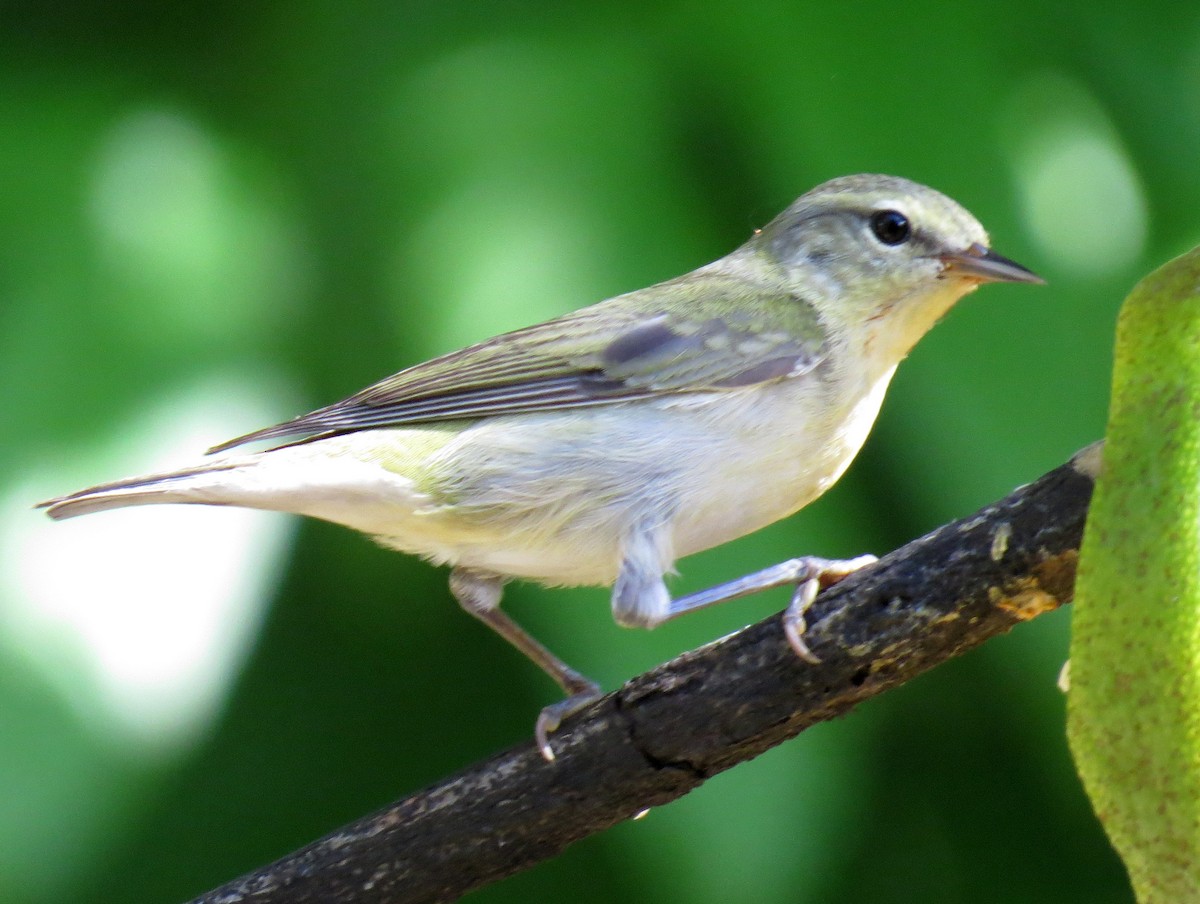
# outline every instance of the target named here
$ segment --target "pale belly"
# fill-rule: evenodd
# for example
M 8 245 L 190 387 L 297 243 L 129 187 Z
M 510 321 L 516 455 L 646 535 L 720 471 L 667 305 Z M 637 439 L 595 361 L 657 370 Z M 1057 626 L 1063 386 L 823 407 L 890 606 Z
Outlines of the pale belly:
M 845 470 L 868 434 L 891 372 L 872 385 L 840 399 L 783 383 L 772 387 L 691 397 L 683 403 L 643 403 L 480 422 L 445 445 L 428 462 L 425 501 L 380 530 L 369 530 L 387 545 L 438 561 L 553 584 L 610 584 L 616 577 L 625 539 L 633 530 L 660 530 L 666 570 L 674 559 L 738 538 L 795 512 L 827 490 Z

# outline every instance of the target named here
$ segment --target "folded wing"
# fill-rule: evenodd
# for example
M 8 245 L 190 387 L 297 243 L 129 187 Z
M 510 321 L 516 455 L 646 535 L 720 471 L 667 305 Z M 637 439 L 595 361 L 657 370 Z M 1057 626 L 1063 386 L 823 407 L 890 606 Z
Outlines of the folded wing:
M 812 369 L 822 356 L 824 332 L 810 303 L 768 287 L 749 285 L 743 280 L 709 274 L 689 275 L 601 303 L 548 322 L 518 330 L 409 368 L 334 404 L 286 422 L 233 439 L 211 450 L 216 453 L 255 440 L 303 436 L 309 439 L 363 429 L 601 405 L 671 394 L 728 389 L 800 375 Z

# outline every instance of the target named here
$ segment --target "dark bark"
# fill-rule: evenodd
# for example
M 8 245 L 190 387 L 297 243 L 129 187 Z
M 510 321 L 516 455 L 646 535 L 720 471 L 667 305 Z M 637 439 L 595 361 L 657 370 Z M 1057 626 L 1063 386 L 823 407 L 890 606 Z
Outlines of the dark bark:
M 790 650 L 775 616 L 634 678 L 564 726 L 552 739 L 557 761 L 546 763 L 530 742 L 504 752 L 195 900 L 199 904 L 246 902 L 444 902 L 552 857 L 575 841 L 678 797 L 712 776 L 929 669 L 1026 620 L 1068 602 L 1098 455 L 1094 446 L 1060 468 L 977 513 L 912 542 L 821 594 L 809 613 L 806 640 L 821 664 L 807 665 Z

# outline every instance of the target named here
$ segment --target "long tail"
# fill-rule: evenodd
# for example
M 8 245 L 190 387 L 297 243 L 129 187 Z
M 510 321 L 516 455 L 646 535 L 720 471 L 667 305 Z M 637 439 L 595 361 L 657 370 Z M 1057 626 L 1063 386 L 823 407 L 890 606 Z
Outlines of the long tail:
M 177 471 L 141 476 L 99 485 L 39 503 L 36 507 L 45 509 L 51 518 L 60 520 L 99 511 L 128 506 L 169 503 L 226 504 L 240 504 L 237 500 L 230 498 L 230 472 L 252 468 L 256 462 L 255 455 L 242 458 L 215 462 Z

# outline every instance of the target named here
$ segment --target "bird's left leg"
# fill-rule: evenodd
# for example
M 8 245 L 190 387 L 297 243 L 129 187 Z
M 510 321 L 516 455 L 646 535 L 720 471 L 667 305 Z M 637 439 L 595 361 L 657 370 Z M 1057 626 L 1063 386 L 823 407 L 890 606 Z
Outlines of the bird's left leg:
M 783 616 L 783 627 L 790 646 L 798 656 L 808 662 L 815 664 L 820 661 L 808 647 L 803 638 L 806 629 L 805 614 L 821 589 L 836 583 L 860 568 L 877 561 L 875 556 L 866 555 L 848 560 L 833 560 L 814 557 L 804 557 L 793 559 L 721 585 L 668 601 L 663 621 L 702 608 L 781 586 L 796 586 L 793 597 Z

